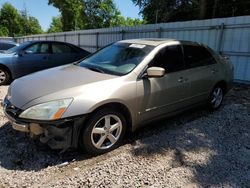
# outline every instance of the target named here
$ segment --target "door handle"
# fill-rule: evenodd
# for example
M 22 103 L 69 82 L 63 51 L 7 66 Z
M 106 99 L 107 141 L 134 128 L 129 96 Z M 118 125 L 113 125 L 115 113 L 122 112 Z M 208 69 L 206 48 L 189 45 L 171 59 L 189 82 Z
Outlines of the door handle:
M 182 83 L 184 81 L 183 78 L 184 77 L 180 77 L 178 80 L 178 82 Z
M 213 74 L 214 74 L 218 71 L 214 69 L 210 72 Z

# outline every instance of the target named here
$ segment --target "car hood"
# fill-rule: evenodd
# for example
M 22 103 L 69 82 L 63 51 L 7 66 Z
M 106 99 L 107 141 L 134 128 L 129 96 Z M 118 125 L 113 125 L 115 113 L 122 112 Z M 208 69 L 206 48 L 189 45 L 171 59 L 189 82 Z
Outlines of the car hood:
M 0 59 L 5 58 L 13 57 L 14 53 L 9 53 L 9 54 L 2 52 L 0 52 Z
M 68 89 L 92 83 L 106 80 L 111 79 L 119 77 L 117 76 L 100 73 L 81 67 L 74 65 L 65 65 L 67 66 L 62 66 L 42 71 L 25 76 L 18 79 L 13 82 L 10 87 L 11 103 L 17 107 L 22 108 L 26 104 L 33 100 L 49 94 L 59 92 Z

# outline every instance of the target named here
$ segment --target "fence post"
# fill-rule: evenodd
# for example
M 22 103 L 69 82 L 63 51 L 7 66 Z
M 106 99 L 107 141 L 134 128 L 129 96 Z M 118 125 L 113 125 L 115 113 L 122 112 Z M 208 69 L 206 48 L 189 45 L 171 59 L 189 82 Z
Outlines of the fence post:
M 219 27 L 219 37 L 217 47 L 217 52 L 221 54 L 222 52 L 222 45 L 224 33 L 225 25 L 223 22 Z
M 122 40 L 124 40 L 125 30 L 122 30 L 121 32 L 122 36 Z
M 100 49 L 99 48 L 99 32 L 97 32 L 96 35 L 96 50 Z
M 47 36 L 46 34 L 45 39 L 47 42 Z
M 56 41 L 56 35 L 55 34 L 53 35 L 54 41 Z
M 66 42 L 66 34 L 64 34 L 64 42 Z
M 80 44 L 80 33 L 78 33 L 78 40 L 77 38 L 78 42 L 78 47 L 82 46 Z
M 156 37 L 161 38 L 161 36 L 162 28 L 160 26 L 157 30 L 156 28 L 156 32 L 158 33 L 158 36 Z

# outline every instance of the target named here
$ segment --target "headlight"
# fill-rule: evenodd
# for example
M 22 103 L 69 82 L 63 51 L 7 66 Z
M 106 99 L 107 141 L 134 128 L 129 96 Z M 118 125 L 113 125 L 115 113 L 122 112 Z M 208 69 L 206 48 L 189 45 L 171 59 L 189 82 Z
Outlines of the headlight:
M 73 99 L 60 99 L 62 100 L 58 100 L 40 104 L 33 106 L 27 109 L 23 112 L 21 113 L 19 117 L 21 118 L 39 120 L 53 120 L 60 119 L 63 114 L 71 103 Z

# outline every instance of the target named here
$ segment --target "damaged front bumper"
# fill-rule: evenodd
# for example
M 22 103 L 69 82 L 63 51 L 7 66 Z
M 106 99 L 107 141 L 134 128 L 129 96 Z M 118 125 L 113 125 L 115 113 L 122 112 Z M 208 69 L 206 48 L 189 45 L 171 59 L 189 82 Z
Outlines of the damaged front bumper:
M 4 112 L 7 117 L 12 125 L 12 128 L 18 131 L 29 133 L 31 137 L 38 137 L 42 143 L 46 144 L 53 149 L 60 149 L 65 150 L 69 148 L 78 148 L 78 140 L 81 128 L 87 116 L 80 116 L 62 119 L 58 120 L 48 121 L 32 120 L 24 119 L 17 117 L 21 114 L 22 110 L 17 108 L 13 105 L 6 99 L 0 104 L 3 106 Z

